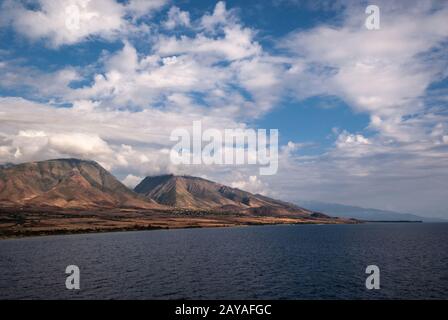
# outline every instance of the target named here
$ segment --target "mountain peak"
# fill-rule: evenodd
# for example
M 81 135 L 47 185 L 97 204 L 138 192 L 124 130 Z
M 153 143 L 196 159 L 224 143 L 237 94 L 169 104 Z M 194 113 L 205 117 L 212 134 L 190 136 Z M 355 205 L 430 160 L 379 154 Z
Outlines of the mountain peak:
M 292 204 L 269 198 L 261 195 L 257 195 L 208 180 L 203 178 L 185 175 L 176 176 L 168 173 L 168 175 L 150 176 L 145 178 L 140 184 L 135 187 L 134 191 L 161 204 L 181 208 L 185 208 L 201 210 L 213 210 L 236 211 L 249 213 L 264 214 L 268 213 L 288 214 L 292 213 L 311 214 L 312 212 L 298 207 Z
M 0 167 L 0 201 L 14 205 L 30 205 L 39 207 L 50 206 L 65 208 L 117 207 L 140 207 L 145 208 L 161 206 L 141 198 L 126 187 L 105 169 L 95 161 L 68 158 L 66 159 L 56 159 L 18 164 L 13 166 Z

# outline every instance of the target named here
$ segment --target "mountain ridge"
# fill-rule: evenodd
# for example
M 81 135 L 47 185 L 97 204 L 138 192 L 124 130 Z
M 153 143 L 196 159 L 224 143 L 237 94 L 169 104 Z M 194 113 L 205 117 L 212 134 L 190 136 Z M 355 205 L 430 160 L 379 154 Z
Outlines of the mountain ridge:
M 157 208 L 162 207 L 151 200 L 143 199 L 125 186 L 117 179 L 95 161 L 70 158 L 66 159 L 55 159 L 43 161 L 38 161 L 0 167 L 0 202 L 11 205 L 48 206 L 67 208 L 108 207 L 130 207 Z
M 199 209 L 223 211 L 237 211 L 249 214 L 257 214 L 261 215 L 272 214 L 285 214 L 310 215 L 315 212 L 300 207 L 294 204 L 274 199 L 258 194 L 254 194 L 237 188 L 233 188 L 204 178 L 186 175 L 182 175 L 164 174 L 166 175 L 150 176 L 143 179 L 134 189 L 135 192 L 155 201 L 160 204 L 180 208 Z
M 289 203 L 254 194 L 213 182 L 199 177 L 166 175 L 144 179 L 137 190 L 145 194 L 144 196 L 129 189 L 99 164 L 93 161 L 68 158 L 0 166 L 0 237 L 34 236 L 56 234 L 183 228 L 214 227 L 283 224 L 331 224 L 360 223 L 355 220 L 330 217 L 324 214 L 308 210 Z
M 369 221 L 412 221 L 435 222 L 448 222 L 448 220 L 440 218 L 426 217 L 420 216 L 415 214 L 370 208 L 366 208 L 357 206 L 323 202 L 319 201 L 313 201 L 310 200 L 306 201 L 297 201 L 311 210 L 322 211 L 328 213 L 329 215 L 344 218 L 351 218 Z

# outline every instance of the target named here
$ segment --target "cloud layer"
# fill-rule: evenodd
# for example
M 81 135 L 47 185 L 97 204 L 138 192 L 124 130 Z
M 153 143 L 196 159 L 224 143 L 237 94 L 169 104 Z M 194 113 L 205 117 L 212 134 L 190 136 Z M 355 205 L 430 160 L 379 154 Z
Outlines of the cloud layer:
M 42 0 L 33 3 L 6 1 L 2 4 L 1 24 L 36 46 L 58 51 L 62 47 L 103 41 L 121 44 L 118 50 L 104 49 L 93 64 L 86 66 L 66 65 L 46 71 L 21 58 L 0 53 L 0 88 L 7 92 L 0 99 L 0 162 L 19 162 L 71 156 L 97 160 L 131 186 L 145 175 L 170 172 L 194 174 L 253 191 L 265 193 L 291 201 L 313 199 L 444 216 L 448 204 L 444 191 L 447 187 L 448 128 L 447 87 L 443 84 L 448 75 L 447 30 L 448 5 L 430 1 L 407 5 L 391 2 L 378 3 L 382 11 L 380 30 L 370 31 L 364 28 L 364 7 L 354 3 L 334 7 L 342 18 L 333 24 L 325 23 L 308 28 L 290 31 L 286 36 L 274 39 L 272 47 L 259 39 L 259 31 L 245 24 L 236 10 L 221 2 L 199 16 L 165 1 L 66 0 L 57 2 Z M 173 129 L 181 127 L 190 129 L 194 120 L 201 120 L 206 128 L 244 128 L 257 125 L 257 119 L 267 116 L 286 101 L 299 102 L 311 97 L 337 97 L 349 105 L 354 113 L 367 114 L 371 120 L 363 132 L 352 132 L 341 127 L 330 133 L 334 144 L 317 154 L 305 154 L 302 144 L 292 141 L 281 147 L 279 173 L 271 177 L 258 177 L 258 166 L 174 166 L 169 162 L 170 134 Z M 75 6 L 79 12 L 75 27 L 67 19 Z

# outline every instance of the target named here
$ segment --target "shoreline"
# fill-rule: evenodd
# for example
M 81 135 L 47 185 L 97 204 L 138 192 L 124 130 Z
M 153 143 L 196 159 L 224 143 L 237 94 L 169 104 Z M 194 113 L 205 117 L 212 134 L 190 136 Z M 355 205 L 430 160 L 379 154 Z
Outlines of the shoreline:
M 215 218 L 205 219 L 201 218 L 193 218 L 187 219 L 190 221 L 176 221 L 170 224 L 161 225 L 156 223 L 127 226 L 104 227 L 69 228 L 63 229 L 59 228 L 49 229 L 39 229 L 35 230 L 29 229 L 17 230 L 0 230 L 0 240 L 17 239 L 36 237 L 41 237 L 57 235 L 67 235 L 88 234 L 116 232 L 145 231 L 162 230 L 191 229 L 202 228 L 220 228 L 241 227 L 258 226 L 281 225 L 299 225 L 312 224 L 317 225 L 330 224 L 334 225 L 341 224 L 358 224 L 362 221 L 350 221 L 335 219 L 329 221 L 279 217 L 233 217 L 236 219 L 225 219 L 221 220 Z M 177 217 L 164 217 L 168 222 Z M 242 219 L 248 221 L 240 221 L 236 218 Z M 271 221 L 262 221 L 267 219 Z

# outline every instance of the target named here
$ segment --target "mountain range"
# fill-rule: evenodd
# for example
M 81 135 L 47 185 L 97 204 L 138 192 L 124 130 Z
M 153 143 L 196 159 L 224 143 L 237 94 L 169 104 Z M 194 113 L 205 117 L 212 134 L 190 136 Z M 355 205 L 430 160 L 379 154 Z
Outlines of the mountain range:
M 96 162 L 76 159 L 56 159 L 46 161 L 25 163 L 0 167 L 0 204 L 8 206 L 49 207 L 69 209 L 120 208 L 149 209 L 181 209 L 235 212 L 253 214 L 257 213 L 310 215 L 314 212 L 301 208 L 295 205 L 230 187 L 201 178 L 190 176 L 163 175 L 147 177 L 132 191 Z
M 234 188 L 201 178 L 188 176 L 163 175 L 144 178 L 133 190 L 129 189 L 99 164 L 93 161 L 74 159 L 56 159 L 15 165 L 9 164 L 0 166 L 0 236 L 33 235 L 75 232 L 93 232 L 117 230 L 133 230 L 163 228 L 230 226 L 257 224 L 336 223 L 356 223 L 353 219 L 336 218 L 286 202 Z
M 332 216 L 338 217 L 358 219 L 368 221 L 412 221 L 435 222 L 447 222 L 447 220 L 438 218 L 424 217 L 417 215 L 408 213 L 396 212 L 395 211 L 366 208 L 355 206 L 345 205 L 333 203 L 329 203 L 318 201 L 300 201 L 297 202 L 311 210 L 320 211 L 324 212 Z

